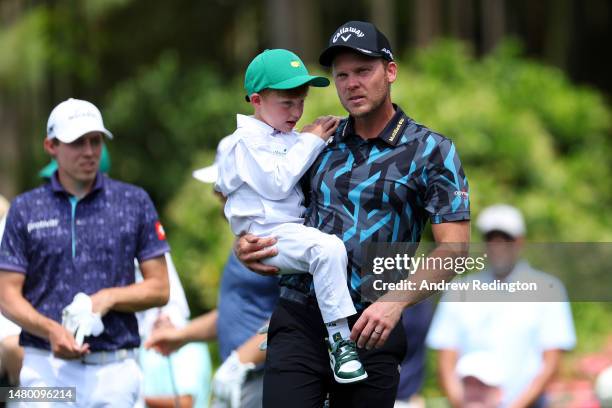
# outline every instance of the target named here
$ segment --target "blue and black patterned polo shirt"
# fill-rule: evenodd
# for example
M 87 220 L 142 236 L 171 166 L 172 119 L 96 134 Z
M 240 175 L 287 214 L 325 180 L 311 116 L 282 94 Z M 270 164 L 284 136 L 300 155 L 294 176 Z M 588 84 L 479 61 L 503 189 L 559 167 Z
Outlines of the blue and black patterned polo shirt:
M 81 292 L 91 295 L 104 288 L 126 286 L 135 282 L 134 263 L 135 258 L 142 262 L 162 255 L 169 250 L 156 210 L 148 195 L 143 189 L 111 179 L 98 172 L 92 191 L 79 200 L 69 194 L 60 184 L 56 172 L 48 183 L 15 198 L 8 214 L 5 231 L 0 248 L 0 269 L 26 274 L 22 293 L 38 312 L 61 323 L 61 310 L 71 302 L 75 294 Z M 140 342 L 135 314 L 110 311 L 103 319 L 105 330 L 101 336 L 85 338 L 92 351 L 139 347 Z M 49 349 L 49 342 L 22 330 L 20 345 Z
M 352 118 L 342 121 L 332 141 L 311 167 L 304 180 L 305 195 L 309 201 L 306 224 L 327 233 L 337 235 L 345 244 L 349 260 L 347 277 L 351 295 L 358 311 L 367 305 L 360 302 L 361 268 L 366 244 L 376 242 L 419 242 L 424 227 L 428 219 L 435 224 L 470 219 L 468 183 L 454 145 L 450 140 L 407 117 L 400 108 L 395 105 L 396 113 L 386 127 L 377 138 L 365 140 L 354 132 Z M 314 295 L 311 274 L 282 275 L 281 285 Z

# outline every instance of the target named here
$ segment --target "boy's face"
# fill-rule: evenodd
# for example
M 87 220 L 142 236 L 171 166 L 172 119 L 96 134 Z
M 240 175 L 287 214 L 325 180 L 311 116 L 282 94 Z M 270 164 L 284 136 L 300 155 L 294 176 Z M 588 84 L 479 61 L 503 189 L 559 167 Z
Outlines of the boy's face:
M 307 86 L 298 89 L 285 91 L 277 90 L 265 90 L 260 93 L 255 93 L 250 97 L 252 103 L 255 108 L 255 118 L 261 120 L 277 130 L 285 133 L 293 130 L 303 113 L 304 107 L 304 103 L 308 90 Z

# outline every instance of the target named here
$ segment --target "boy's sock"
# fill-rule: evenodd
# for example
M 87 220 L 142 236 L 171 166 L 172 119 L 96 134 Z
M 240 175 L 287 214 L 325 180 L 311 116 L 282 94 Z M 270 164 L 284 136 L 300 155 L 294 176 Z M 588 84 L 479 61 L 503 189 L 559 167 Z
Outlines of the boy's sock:
M 334 333 L 339 333 L 342 338 L 348 340 L 351 332 L 348 324 L 348 320 L 346 318 L 342 318 L 325 324 L 327 329 L 330 341 L 332 341 Z

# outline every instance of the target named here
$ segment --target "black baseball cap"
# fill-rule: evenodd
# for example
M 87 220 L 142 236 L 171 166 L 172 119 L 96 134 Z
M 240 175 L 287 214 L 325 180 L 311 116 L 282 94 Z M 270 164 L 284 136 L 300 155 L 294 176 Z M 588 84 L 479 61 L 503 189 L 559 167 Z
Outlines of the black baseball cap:
M 348 48 L 367 56 L 383 58 L 389 61 L 393 61 L 393 54 L 388 39 L 372 23 L 359 21 L 349 21 L 338 28 L 330 38 L 328 46 L 321 54 L 319 58 L 320 64 L 328 67 L 332 65 L 333 58 L 338 51 Z

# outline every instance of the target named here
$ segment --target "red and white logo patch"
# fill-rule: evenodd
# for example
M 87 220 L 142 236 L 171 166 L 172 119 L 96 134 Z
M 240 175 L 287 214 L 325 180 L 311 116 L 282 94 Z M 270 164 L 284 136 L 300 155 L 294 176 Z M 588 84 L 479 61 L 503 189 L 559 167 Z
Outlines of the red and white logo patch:
M 162 241 L 166 240 L 165 230 L 160 222 L 161 221 L 156 221 L 155 226 L 156 233 L 159 240 Z

